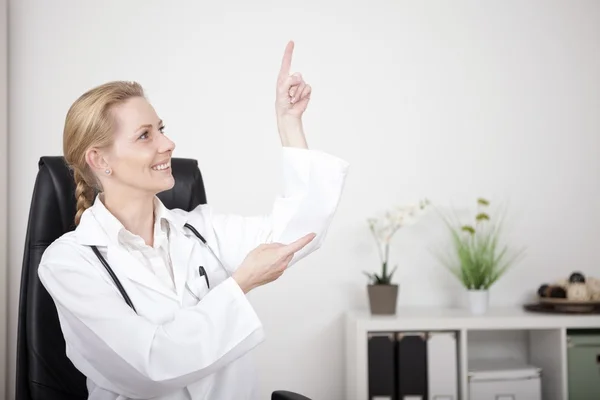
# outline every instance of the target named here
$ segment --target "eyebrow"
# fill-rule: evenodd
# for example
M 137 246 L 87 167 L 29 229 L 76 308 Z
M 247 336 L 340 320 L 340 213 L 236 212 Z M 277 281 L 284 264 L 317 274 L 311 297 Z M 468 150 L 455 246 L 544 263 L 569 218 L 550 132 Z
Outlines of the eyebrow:
M 152 128 L 152 125 L 150 124 L 141 125 L 141 126 L 134 131 L 137 132 L 143 128 L 147 128 L 148 129 Z M 161 127 L 159 126 L 163 125 L 163 121 L 161 120 L 159 120 L 158 126 Z

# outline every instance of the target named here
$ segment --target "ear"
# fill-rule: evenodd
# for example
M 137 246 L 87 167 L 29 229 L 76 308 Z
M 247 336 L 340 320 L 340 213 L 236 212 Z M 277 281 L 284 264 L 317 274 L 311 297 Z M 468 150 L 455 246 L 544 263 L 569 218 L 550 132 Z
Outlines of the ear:
M 104 157 L 102 152 L 96 148 L 91 148 L 86 151 L 85 158 L 87 163 L 90 167 L 92 171 L 93 171 L 97 174 L 102 174 L 103 171 L 108 170 L 109 166 Z

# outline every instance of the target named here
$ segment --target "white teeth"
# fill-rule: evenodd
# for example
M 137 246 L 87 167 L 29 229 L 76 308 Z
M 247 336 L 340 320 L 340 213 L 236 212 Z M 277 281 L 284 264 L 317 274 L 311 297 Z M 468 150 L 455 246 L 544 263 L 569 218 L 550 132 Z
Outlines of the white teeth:
M 166 162 L 168 163 L 158 165 L 151 168 L 154 170 L 162 170 L 166 169 L 170 167 L 170 162 Z

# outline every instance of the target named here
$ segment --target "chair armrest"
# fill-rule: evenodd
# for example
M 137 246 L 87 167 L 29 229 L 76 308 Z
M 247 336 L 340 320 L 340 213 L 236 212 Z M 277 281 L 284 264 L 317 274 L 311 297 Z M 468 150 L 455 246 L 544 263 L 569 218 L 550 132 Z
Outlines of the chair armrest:
M 300 394 L 288 391 L 273 391 L 271 400 L 312 400 Z

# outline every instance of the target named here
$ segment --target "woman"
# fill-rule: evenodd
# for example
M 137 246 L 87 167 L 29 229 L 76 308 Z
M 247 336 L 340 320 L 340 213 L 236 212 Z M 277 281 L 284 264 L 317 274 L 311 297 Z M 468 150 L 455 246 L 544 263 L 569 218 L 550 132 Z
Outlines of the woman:
M 137 83 L 113 82 L 95 88 L 82 95 L 71 107 L 67 115 L 64 130 L 64 156 L 74 173 L 77 200 L 76 229 L 55 241 L 44 253 L 38 272 L 41 281 L 56 304 L 69 358 L 87 378 L 89 399 L 201 399 L 230 400 L 257 399 L 254 370 L 249 352 L 265 339 L 262 324 L 244 294 L 258 287 L 275 280 L 289 267 L 320 246 L 338 204 L 347 171 L 347 162 L 307 148 L 301 120 L 310 98 L 311 89 L 298 74 L 289 74 L 293 45 L 290 41 L 285 51 L 277 83 L 276 114 L 283 150 L 284 189 L 268 216 L 245 217 L 215 214 L 208 205 L 201 205 L 190 212 L 166 209 L 155 194 L 172 188 L 174 181 L 169 164 L 175 145 L 164 134 L 164 126 Z M 103 260 L 113 269 L 128 297 L 127 302 L 104 265 Z M 205 245 L 194 230 L 206 240 Z M 94 188 L 100 192 L 94 199 Z

